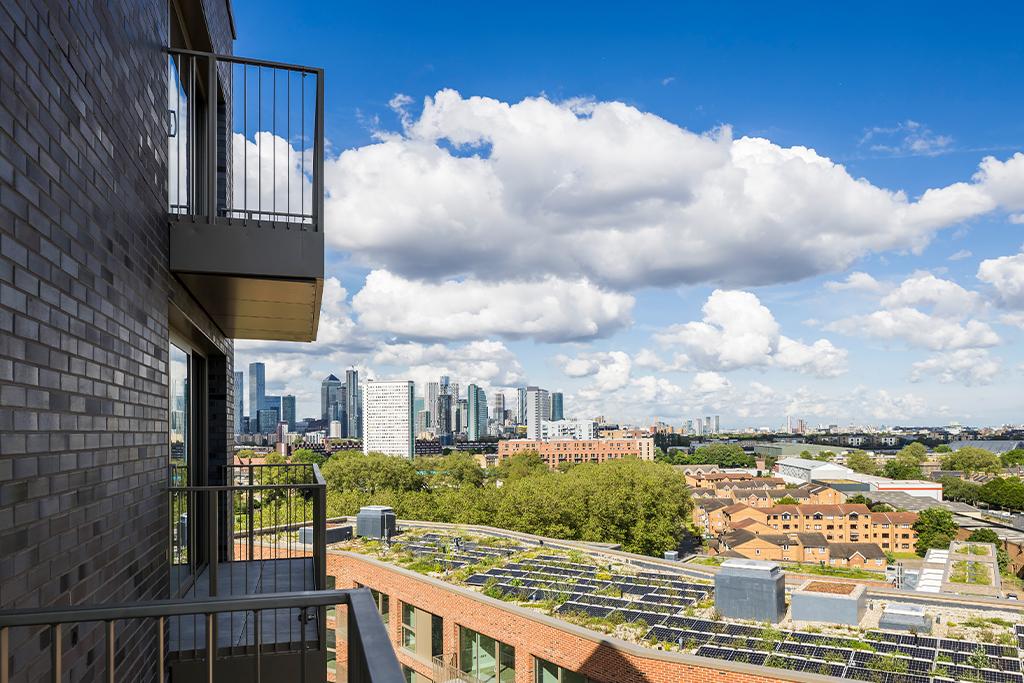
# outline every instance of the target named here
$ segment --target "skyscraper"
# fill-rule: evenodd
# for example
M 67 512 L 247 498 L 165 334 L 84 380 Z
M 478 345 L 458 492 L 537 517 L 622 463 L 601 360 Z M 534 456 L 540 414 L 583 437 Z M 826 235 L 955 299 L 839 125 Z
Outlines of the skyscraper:
M 703 424 L 703 433 L 706 435 L 713 433 L 712 428 L 711 416 L 705 416 Z
M 550 417 L 550 397 L 547 391 L 535 386 L 526 387 L 526 416 L 527 438 L 535 440 L 542 438 L 541 423 Z
M 244 434 L 243 425 L 245 415 L 244 400 L 244 372 L 236 371 L 234 374 L 234 391 L 235 413 L 235 434 Z
M 289 431 L 295 431 L 296 413 L 296 397 L 293 395 L 286 395 L 281 398 L 281 420 L 287 423 Z
M 359 398 L 360 387 L 359 382 L 359 375 L 356 369 L 346 370 L 345 390 L 344 397 L 346 417 L 346 436 L 350 438 L 360 438 L 362 434 L 361 406 Z
M 559 421 L 564 419 L 563 402 L 563 392 L 553 392 L 550 396 L 550 408 L 551 410 L 550 421 Z
M 340 400 L 342 385 L 341 380 L 331 373 L 322 381 L 321 388 L 321 419 L 327 422 L 340 418 L 335 417 L 332 411 L 332 405 L 338 403 Z
M 478 441 L 487 431 L 487 404 L 485 392 L 475 384 L 469 384 L 467 388 L 467 440 L 472 441 Z
M 519 387 L 517 390 L 517 403 L 516 416 L 517 424 L 522 425 L 527 424 L 527 387 Z
M 493 408 L 490 416 L 495 419 L 500 424 L 504 421 L 505 405 L 505 394 L 501 391 L 495 391 L 493 398 Z
M 720 434 L 720 415 L 715 415 L 713 419 L 713 424 L 714 434 Z
M 456 399 L 452 392 L 453 388 L 447 375 L 439 377 L 436 408 L 433 412 L 434 429 L 442 445 L 450 445 L 453 441 L 452 434 L 454 423 L 454 412 L 456 408 Z
M 452 396 L 442 393 L 437 396 L 436 410 L 432 417 L 434 432 L 443 445 L 450 445 L 452 442 L 453 414 L 455 407 L 452 402 Z
M 414 416 L 413 412 L 414 386 L 412 381 L 367 381 L 364 388 L 364 404 L 362 408 L 365 424 L 363 430 L 363 453 L 375 452 L 409 458 L 414 457 Z
M 249 414 L 251 417 L 258 418 L 258 411 L 264 408 L 265 392 L 265 365 L 261 362 L 254 362 L 249 365 Z
M 436 420 L 438 396 L 440 395 L 440 386 L 438 382 L 427 382 L 425 399 L 426 401 L 424 409 L 429 412 L 427 426 L 429 428 L 434 428 Z
M 280 419 L 280 412 L 279 408 L 265 408 L 257 411 L 257 432 L 263 434 L 268 434 L 274 432 Z

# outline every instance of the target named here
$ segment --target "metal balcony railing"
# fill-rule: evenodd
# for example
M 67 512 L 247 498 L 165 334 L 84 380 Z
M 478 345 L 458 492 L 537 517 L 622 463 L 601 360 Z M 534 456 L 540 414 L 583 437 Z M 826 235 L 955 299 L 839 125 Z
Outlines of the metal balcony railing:
M 209 486 L 183 485 L 181 471 L 172 471 L 172 485 L 168 487 L 170 518 L 171 563 L 180 566 L 179 576 L 191 578 L 192 593 L 213 596 L 250 592 L 271 583 L 274 591 L 316 590 L 326 588 L 326 484 L 316 464 L 251 464 L 226 466 L 223 485 Z
M 156 680 L 164 680 L 171 654 L 168 643 L 172 619 L 200 618 L 207 625 L 201 654 L 205 681 L 238 680 L 238 672 L 230 673 L 220 665 L 230 653 L 217 640 L 216 622 L 222 614 L 243 612 L 249 615 L 254 626 L 250 643 L 254 677 L 250 679 L 261 683 L 266 680 L 326 680 L 326 671 L 310 671 L 314 659 L 307 656 L 307 649 L 316 643 L 301 639 L 299 656 L 295 658 L 295 670 L 285 677 L 266 674 L 269 649 L 264 646 L 260 624 L 266 614 L 283 610 L 289 612 L 298 611 L 303 619 L 310 613 L 338 606 L 348 606 L 348 680 L 352 683 L 402 683 L 404 679 L 388 635 L 368 590 L 363 589 L 280 593 L 240 597 L 212 597 L 199 600 L 185 599 L 110 605 L 0 611 L 0 682 L 7 683 L 11 680 L 10 630 L 23 628 L 47 632 L 51 653 L 50 680 L 62 681 L 64 672 L 65 630 L 76 629 L 100 626 L 103 630 L 103 680 L 112 683 L 117 680 L 119 629 L 149 630 L 156 646 L 151 659 Z
M 170 48 L 168 62 L 169 159 L 168 210 L 172 220 L 232 224 L 262 224 L 320 232 L 323 224 L 324 101 L 324 73 L 322 69 L 233 56 Z

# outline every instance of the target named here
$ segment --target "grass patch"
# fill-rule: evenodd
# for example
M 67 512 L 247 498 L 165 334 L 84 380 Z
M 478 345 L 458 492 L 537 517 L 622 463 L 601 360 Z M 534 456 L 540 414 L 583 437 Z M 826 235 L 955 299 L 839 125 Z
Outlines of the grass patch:
M 987 565 L 982 563 L 964 560 L 954 562 L 949 578 L 950 582 L 968 585 L 991 585 L 992 581 L 991 571 Z
M 806 574 L 857 579 L 878 580 L 884 580 L 884 573 L 848 567 L 834 567 L 830 566 L 790 564 L 782 566 L 785 571 L 801 574 Z
M 720 566 L 724 562 L 724 558 L 716 557 L 701 557 L 692 560 L 691 562 L 694 564 L 698 564 L 708 566 Z

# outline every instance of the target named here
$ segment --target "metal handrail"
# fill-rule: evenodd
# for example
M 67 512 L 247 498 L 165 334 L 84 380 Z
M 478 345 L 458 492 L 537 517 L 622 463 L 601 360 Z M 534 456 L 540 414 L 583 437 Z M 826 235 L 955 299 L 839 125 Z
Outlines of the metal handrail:
M 386 628 L 380 618 L 369 589 L 307 591 L 235 597 L 149 601 L 121 604 L 9 610 L 0 611 L 0 682 L 7 683 L 10 679 L 10 628 L 47 626 L 51 628 L 52 674 L 54 680 L 60 680 L 62 669 L 62 625 L 90 622 L 105 623 L 106 681 L 114 681 L 116 672 L 116 621 L 156 618 L 158 647 L 157 665 L 158 679 L 162 680 L 165 671 L 164 634 L 168 618 L 201 614 L 207 617 L 206 661 L 207 681 L 213 682 L 217 647 L 214 623 L 215 615 L 223 613 L 252 612 L 258 624 L 259 614 L 266 610 L 299 609 L 305 619 L 307 609 L 318 609 L 322 612 L 329 606 L 348 605 L 348 656 L 351 683 L 401 683 L 404 679 Z M 306 637 L 301 638 L 300 665 L 302 682 L 306 679 Z M 254 644 L 257 658 L 261 652 L 261 629 L 254 629 Z M 259 681 L 261 668 L 257 659 L 257 681 Z M 320 636 L 321 648 L 327 642 Z

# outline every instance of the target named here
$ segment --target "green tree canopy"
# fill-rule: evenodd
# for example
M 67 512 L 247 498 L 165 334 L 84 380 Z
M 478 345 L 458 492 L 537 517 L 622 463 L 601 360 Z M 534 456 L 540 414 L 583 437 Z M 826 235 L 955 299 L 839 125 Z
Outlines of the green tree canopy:
M 857 450 L 848 454 L 846 458 L 846 465 L 856 472 L 864 474 L 874 475 L 878 473 L 879 468 L 877 462 L 869 455 L 866 452 Z
M 940 444 L 933 450 L 937 453 L 948 453 L 953 451 L 950 446 L 946 444 Z
M 363 454 L 357 451 L 335 452 L 321 470 L 329 489 L 338 492 L 354 492 L 368 494 L 392 490 L 402 492 L 423 490 L 425 483 L 424 478 L 418 473 L 412 462 L 404 458 L 389 456 L 377 453 Z
M 674 451 L 666 455 L 666 462 L 679 465 L 712 464 L 727 468 L 734 467 L 754 467 L 756 463 L 755 457 L 746 453 L 739 444 L 723 443 L 712 443 L 697 448 L 693 454 L 689 454 L 682 451 Z
M 958 528 L 950 511 L 944 508 L 932 507 L 920 511 L 913 527 L 918 534 L 918 540 L 916 544 L 916 553 L 923 557 L 930 548 L 948 548 L 950 544 L 955 538 Z
M 965 446 L 956 451 L 945 454 L 941 460 L 941 465 L 944 470 L 961 471 L 969 474 L 982 473 L 996 473 L 1002 469 L 1002 463 L 999 457 L 990 451 L 975 446 Z
M 315 464 L 321 467 L 327 460 L 327 456 L 313 450 L 304 448 L 300 448 L 293 451 L 291 455 L 291 462 L 296 463 L 302 463 Z
M 646 462 L 631 458 L 599 464 L 581 464 L 562 472 L 549 470 L 535 453 L 512 457 L 503 464 L 505 476 L 470 485 L 473 475 L 453 479 L 440 459 L 431 459 L 428 475 L 418 474 L 415 461 L 371 454 L 350 453 L 333 455 L 322 470 L 328 482 L 328 515 L 352 515 L 364 504 L 392 505 L 399 518 L 496 526 L 507 529 L 574 540 L 619 543 L 628 551 L 656 555 L 677 547 L 689 530 L 692 505 L 684 475 L 666 464 Z M 471 472 L 466 462 L 453 462 L 450 468 L 458 472 Z
M 895 459 L 886 462 L 882 470 L 882 475 L 891 479 L 904 480 L 908 480 L 923 479 L 923 474 L 919 465 L 909 462 Z
M 522 451 L 501 461 L 498 467 L 497 477 L 502 480 L 508 482 L 548 471 L 547 465 L 536 451 Z
M 785 495 L 776 502 L 776 504 L 781 505 L 796 505 L 800 502 L 792 496 L 788 495 Z
M 1000 460 L 1005 467 L 1015 467 L 1024 465 L 1024 449 L 1014 449 L 1005 452 L 1000 456 Z
M 896 455 L 896 459 L 905 462 L 912 462 L 916 464 L 922 464 L 927 458 L 927 448 L 919 442 L 915 441 L 902 448 Z

